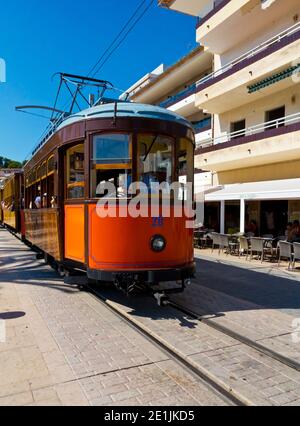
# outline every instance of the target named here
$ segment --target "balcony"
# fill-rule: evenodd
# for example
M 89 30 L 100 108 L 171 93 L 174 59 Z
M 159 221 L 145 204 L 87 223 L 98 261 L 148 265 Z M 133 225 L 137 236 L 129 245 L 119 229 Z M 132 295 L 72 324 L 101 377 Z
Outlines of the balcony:
M 197 26 L 197 41 L 214 53 L 220 55 L 246 43 L 250 40 L 254 40 L 261 35 L 265 34 L 266 28 L 270 29 L 275 28 L 277 24 L 284 28 L 284 16 L 289 22 L 293 22 L 290 18 L 299 14 L 299 0 L 289 0 L 288 4 L 283 1 L 275 0 L 272 2 L 263 2 L 256 0 L 221 0 L 213 6 L 212 4 L 203 17 L 199 19 Z M 239 35 L 237 39 L 236 34 Z
M 176 104 L 181 101 L 196 93 L 196 83 L 193 83 L 193 84 L 189 86 L 185 89 L 172 96 L 169 97 L 158 105 L 163 108 L 168 108 L 173 105 Z
M 201 120 L 194 122 L 192 122 L 194 128 L 196 133 L 200 133 L 207 130 L 211 128 L 211 117 L 208 117 Z
M 192 122 L 193 125 L 195 130 L 195 136 L 196 146 L 200 146 L 208 140 L 211 140 L 212 136 L 212 126 L 211 128 L 212 122 L 211 117 L 208 117 L 196 122 Z
M 221 171 L 238 169 L 246 167 L 276 163 L 295 160 L 299 159 L 300 141 L 300 111 L 298 113 L 286 116 L 279 119 L 263 123 L 235 132 L 225 134 L 218 137 L 205 140 L 198 146 L 196 152 L 197 156 L 197 167 L 212 171 Z
M 263 90 L 248 92 L 248 87 L 265 78 L 269 78 L 271 73 L 283 73 L 299 58 L 300 40 L 300 23 L 298 23 L 259 45 L 207 76 L 197 82 L 197 90 L 196 105 L 210 112 L 219 113 L 230 110 L 272 93 L 277 92 L 286 88 L 293 84 L 293 80 L 282 79 L 281 84 L 272 84 L 267 91 Z
M 194 84 L 173 96 L 171 96 L 167 99 L 159 104 L 161 107 L 169 109 L 171 111 L 186 117 L 190 115 L 194 114 L 200 110 L 195 106 L 196 90 L 196 84 Z
M 285 46 L 300 37 L 300 23 L 298 23 L 292 26 L 263 43 L 259 45 L 227 64 L 221 68 L 199 80 L 197 83 L 197 91 L 203 90 L 207 87 L 217 82 L 240 69 L 241 69 L 263 57 Z
M 205 24 L 205 22 L 206 22 L 218 12 L 226 6 L 231 0 L 216 0 L 213 2 L 213 6 L 211 10 L 202 17 L 199 16 L 197 19 L 196 29 Z
M 160 6 L 186 14 L 194 16 L 199 16 L 200 11 L 208 4 L 211 3 L 211 0 L 158 0 L 158 2 Z

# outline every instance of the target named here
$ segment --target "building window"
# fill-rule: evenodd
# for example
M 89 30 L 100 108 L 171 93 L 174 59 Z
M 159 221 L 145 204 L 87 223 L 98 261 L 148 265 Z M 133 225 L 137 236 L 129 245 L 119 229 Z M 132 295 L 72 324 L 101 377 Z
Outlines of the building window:
M 280 107 L 266 112 L 265 119 L 266 123 L 270 123 L 266 125 L 266 129 L 271 129 L 281 127 L 285 125 L 285 119 L 284 121 L 285 113 L 285 106 Z
M 244 119 L 242 120 L 241 120 L 234 122 L 231 123 L 231 133 L 233 134 L 230 139 L 234 139 L 238 138 L 243 137 L 245 136 L 246 120 Z

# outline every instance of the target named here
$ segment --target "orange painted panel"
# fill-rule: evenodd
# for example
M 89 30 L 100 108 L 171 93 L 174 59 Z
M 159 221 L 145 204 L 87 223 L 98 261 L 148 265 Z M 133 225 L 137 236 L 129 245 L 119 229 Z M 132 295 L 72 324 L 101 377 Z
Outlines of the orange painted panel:
M 181 267 L 193 262 L 193 229 L 186 229 L 186 219 L 173 217 L 168 218 L 164 218 L 162 226 L 156 226 L 151 217 L 147 218 L 133 218 L 129 217 L 125 218 L 115 217 L 100 218 L 97 214 L 96 205 L 89 205 L 89 266 L 91 269 L 114 270 L 130 270 L 172 268 Z M 157 253 L 152 250 L 150 245 L 151 239 L 156 234 L 164 236 L 167 242 L 166 248 L 162 253 Z
M 68 259 L 83 263 L 85 262 L 85 230 L 84 221 L 84 205 L 66 205 L 65 208 L 65 258 Z

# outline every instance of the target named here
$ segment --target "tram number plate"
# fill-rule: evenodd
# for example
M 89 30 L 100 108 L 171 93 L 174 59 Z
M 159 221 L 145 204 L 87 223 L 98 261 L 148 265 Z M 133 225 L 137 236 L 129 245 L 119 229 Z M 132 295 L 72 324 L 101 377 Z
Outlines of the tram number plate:
M 152 227 L 163 227 L 164 225 L 164 218 L 162 217 L 154 217 L 152 223 Z

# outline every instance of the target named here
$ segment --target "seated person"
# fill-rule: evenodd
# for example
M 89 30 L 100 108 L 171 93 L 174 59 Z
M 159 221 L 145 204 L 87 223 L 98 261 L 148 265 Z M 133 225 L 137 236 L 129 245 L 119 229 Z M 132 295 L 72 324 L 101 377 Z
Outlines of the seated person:
M 258 229 L 257 224 L 255 220 L 251 220 L 249 224 L 246 229 L 246 231 L 247 235 L 256 237 L 258 233 Z
M 299 220 L 295 220 L 292 225 L 292 227 L 288 235 L 288 241 L 291 242 L 300 242 L 300 225 Z
M 285 235 L 287 239 L 288 240 L 290 232 L 291 232 L 293 225 L 293 223 L 292 222 L 288 222 L 285 233 Z
M 42 200 L 40 195 L 38 195 L 35 199 L 35 201 L 34 202 L 37 209 L 41 209 L 42 205 Z

